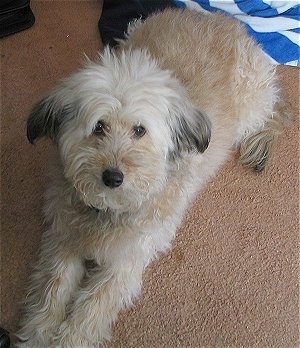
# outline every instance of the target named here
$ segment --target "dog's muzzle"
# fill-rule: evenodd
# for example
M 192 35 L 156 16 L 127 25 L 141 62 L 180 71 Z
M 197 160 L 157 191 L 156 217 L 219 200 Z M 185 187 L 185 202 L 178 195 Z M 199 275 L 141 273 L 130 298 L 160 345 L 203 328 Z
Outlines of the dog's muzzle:
M 111 188 L 115 188 L 120 186 L 123 182 L 123 180 L 124 176 L 122 172 L 116 169 L 107 169 L 103 172 L 102 176 L 102 179 L 105 185 Z

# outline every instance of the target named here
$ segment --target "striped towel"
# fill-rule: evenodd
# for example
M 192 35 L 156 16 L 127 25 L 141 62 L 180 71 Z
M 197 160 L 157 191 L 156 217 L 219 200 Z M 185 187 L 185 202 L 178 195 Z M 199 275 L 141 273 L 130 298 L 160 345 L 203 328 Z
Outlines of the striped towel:
M 231 15 L 241 21 L 245 23 L 248 33 L 258 42 L 274 64 L 280 64 L 296 66 L 300 67 L 300 30 L 299 26 L 300 14 L 300 8 L 299 1 L 279 1 L 257 0 L 225 0 L 221 1 L 207 0 L 174 0 L 176 7 L 186 7 L 190 9 L 201 11 L 223 11 Z

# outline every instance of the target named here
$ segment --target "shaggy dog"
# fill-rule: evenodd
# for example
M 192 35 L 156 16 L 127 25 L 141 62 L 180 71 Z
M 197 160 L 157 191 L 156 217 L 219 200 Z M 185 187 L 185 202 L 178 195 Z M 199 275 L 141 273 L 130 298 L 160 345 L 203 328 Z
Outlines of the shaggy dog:
M 284 123 L 285 114 L 278 111 L 282 108 L 274 69 L 262 51 L 247 35 L 243 25 L 222 14 L 201 14 L 183 10 L 168 10 L 151 16 L 145 22 L 137 21 L 129 27 L 127 38 L 114 50 L 106 49 L 96 62 L 89 61 L 83 69 L 65 80 L 35 106 L 28 120 L 28 139 L 33 143 L 37 138 L 48 135 L 57 145 L 59 155 L 52 172 L 52 183 L 48 191 L 45 214 L 49 227 L 43 237 L 39 259 L 32 276 L 20 330 L 18 347 L 101 347 L 111 336 L 111 327 L 121 309 L 130 306 L 140 292 L 143 270 L 159 253 L 168 249 L 189 203 L 215 173 L 233 149 L 239 146 L 242 163 L 259 171 L 263 169 L 270 154 L 272 146 Z

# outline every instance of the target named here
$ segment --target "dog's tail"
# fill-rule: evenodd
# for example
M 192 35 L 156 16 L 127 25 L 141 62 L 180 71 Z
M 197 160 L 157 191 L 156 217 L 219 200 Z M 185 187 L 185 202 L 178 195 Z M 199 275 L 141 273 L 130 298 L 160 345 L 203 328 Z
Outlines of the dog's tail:
M 278 136 L 282 133 L 285 126 L 289 125 L 292 121 L 292 109 L 290 104 L 280 99 L 275 105 L 273 116 L 266 122 L 264 128 L 258 132 L 245 137 L 240 146 L 240 160 L 243 165 L 249 168 L 252 168 L 256 171 L 261 172 L 265 167 L 267 162 L 271 155 Z

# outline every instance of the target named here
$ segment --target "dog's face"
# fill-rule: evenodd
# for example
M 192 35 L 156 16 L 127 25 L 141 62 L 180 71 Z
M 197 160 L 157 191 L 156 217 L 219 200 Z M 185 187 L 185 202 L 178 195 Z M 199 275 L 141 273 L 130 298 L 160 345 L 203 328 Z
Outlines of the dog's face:
M 89 63 L 85 68 L 64 81 L 53 91 L 36 105 L 29 118 L 27 132 L 30 142 L 43 135 L 48 135 L 57 143 L 64 169 L 64 175 L 74 187 L 85 204 L 100 209 L 108 208 L 121 211 L 130 211 L 136 209 L 151 196 L 161 191 L 167 184 L 170 174 L 170 165 L 181 159 L 185 152 L 195 151 L 202 152 L 207 148 L 210 137 L 210 125 L 208 119 L 190 103 L 183 88 L 170 72 L 160 69 L 145 51 L 140 50 L 114 53 L 106 50 L 98 63 Z

